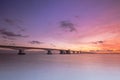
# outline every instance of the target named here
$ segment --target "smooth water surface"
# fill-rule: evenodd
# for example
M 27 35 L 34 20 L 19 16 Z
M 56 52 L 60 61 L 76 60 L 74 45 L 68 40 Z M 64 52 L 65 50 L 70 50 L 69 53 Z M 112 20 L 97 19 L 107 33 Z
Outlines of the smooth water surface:
M 120 54 L 78 54 L 62 55 L 56 54 L 52 55 L 40 54 L 29 54 L 25 55 L 9 54 L 0 54 L 0 80 L 120 80 Z

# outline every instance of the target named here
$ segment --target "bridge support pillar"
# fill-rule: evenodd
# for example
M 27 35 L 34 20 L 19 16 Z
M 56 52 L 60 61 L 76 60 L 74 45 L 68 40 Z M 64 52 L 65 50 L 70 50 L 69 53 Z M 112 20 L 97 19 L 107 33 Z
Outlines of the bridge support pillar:
M 47 50 L 47 54 L 50 55 L 52 54 L 51 50 Z
M 60 54 L 65 54 L 64 50 L 60 50 Z
M 66 50 L 66 54 L 71 54 L 70 50 Z
M 19 50 L 18 55 L 25 55 L 24 50 L 20 49 Z
M 77 54 L 79 54 L 79 51 L 77 51 Z
M 75 51 L 73 51 L 73 54 L 75 54 Z

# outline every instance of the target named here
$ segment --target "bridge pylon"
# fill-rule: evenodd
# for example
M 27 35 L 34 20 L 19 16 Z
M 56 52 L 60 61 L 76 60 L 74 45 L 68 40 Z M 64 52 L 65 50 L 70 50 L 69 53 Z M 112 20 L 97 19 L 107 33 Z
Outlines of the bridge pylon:
M 19 49 L 18 52 L 19 50 L 18 55 L 25 55 L 26 53 L 25 54 L 23 49 Z
M 50 55 L 52 54 L 52 51 L 51 50 L 47 50 L 47 54 Z

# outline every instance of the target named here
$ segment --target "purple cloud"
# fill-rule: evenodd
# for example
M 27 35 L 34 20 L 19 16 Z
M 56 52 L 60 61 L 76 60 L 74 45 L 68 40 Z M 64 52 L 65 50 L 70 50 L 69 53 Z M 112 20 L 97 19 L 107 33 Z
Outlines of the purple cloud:
M 105 42 L 103 41 L 98 41 L 94 42 L 90 42 L 93 44 L 101 44 Z
M 76 28 L 75 28 L 73 23 L 69 21 L 61 21 L 60 23 L 60 27 L 65 31 L 74 32 L 72 31 L 77 31 Z
M 2 38 L 12 37 L 10 38 L 22 37 L 29 37 L 27 36 L 23 36 L 25 35 L 15 33 L 5 29 L 0 29 L 0 34 L 5 37 Z
M 34 44 L 43 44 L 45 42 L 39 42 L 41 41 L 32 40 L 34 41 L 30 41 L 29 43 Z

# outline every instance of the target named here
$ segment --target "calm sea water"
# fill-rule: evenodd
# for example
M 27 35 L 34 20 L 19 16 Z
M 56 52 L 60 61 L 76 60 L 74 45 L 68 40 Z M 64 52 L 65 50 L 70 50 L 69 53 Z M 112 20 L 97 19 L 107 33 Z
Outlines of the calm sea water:
M 20 55 L 12 54 L 0 54 L 0 80 L 120 80 L 120 54 L 77 54 L 65 55 L 61 55 L 57 54 L 57 55 L 36 54 L 29 54 L 21 56 Z

